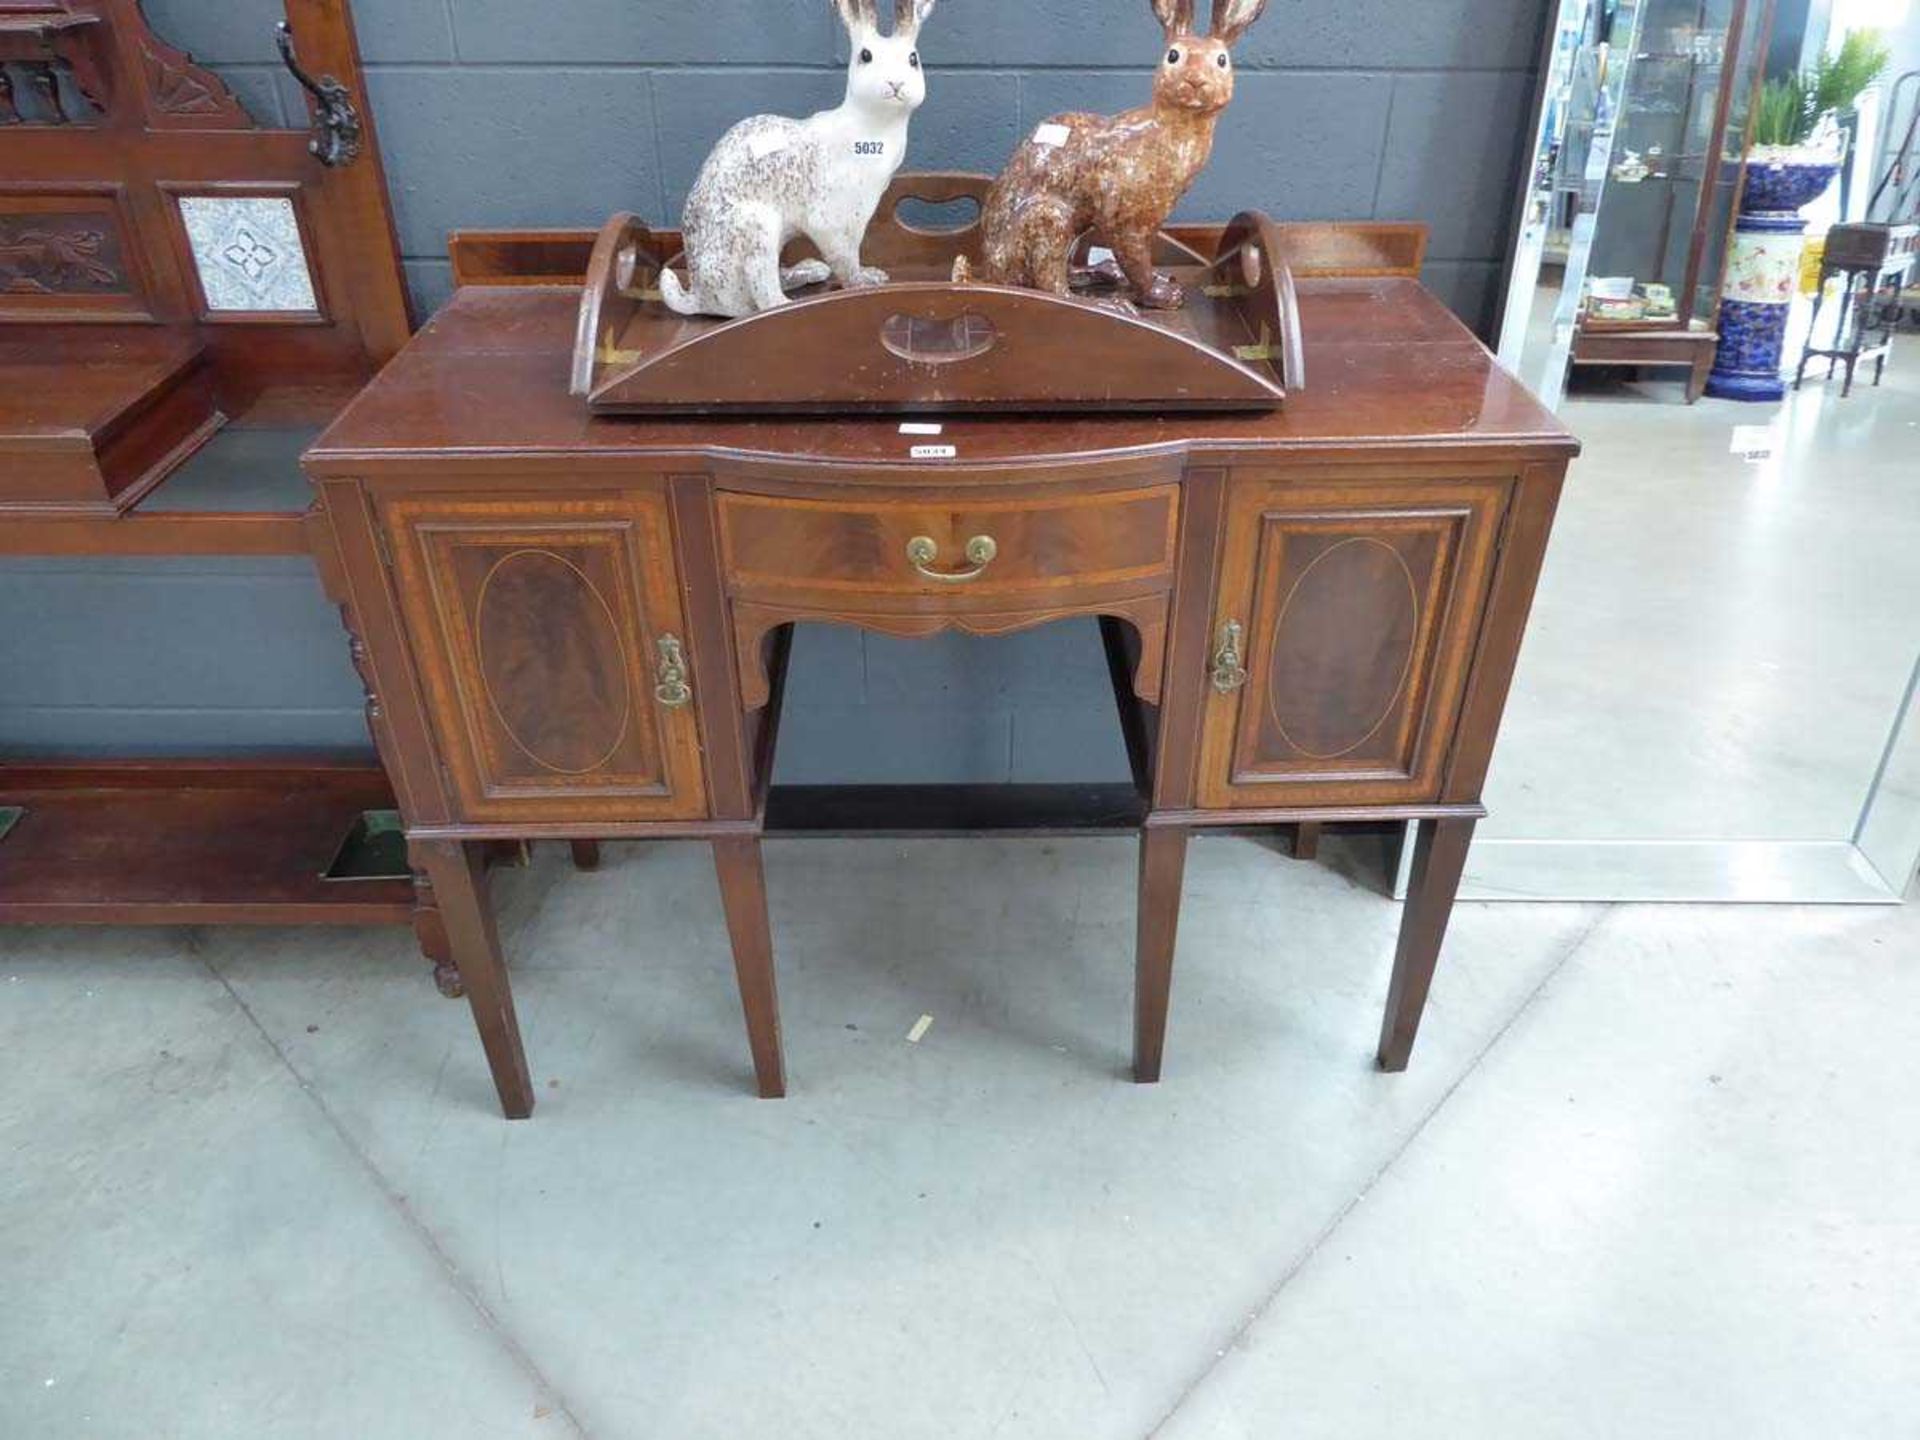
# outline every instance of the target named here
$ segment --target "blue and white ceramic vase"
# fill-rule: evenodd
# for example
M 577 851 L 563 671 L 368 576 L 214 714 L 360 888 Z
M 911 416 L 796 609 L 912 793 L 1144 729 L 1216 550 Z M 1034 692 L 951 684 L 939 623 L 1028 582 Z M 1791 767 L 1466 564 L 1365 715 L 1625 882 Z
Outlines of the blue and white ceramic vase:
M 1806 222 L 1797 211 L 1823 193 L 1837 175 L 1841 162 L 1829 145 L 1757 146 L 1749 155 L 1739 213 L 1736 219 L 1719 314 L 1719 342 L 1705 389 L 1710 397 L 1747 401 L 1779 401 L 1786 388 L 1780 373 L 1782 345 L 1797 281 Z

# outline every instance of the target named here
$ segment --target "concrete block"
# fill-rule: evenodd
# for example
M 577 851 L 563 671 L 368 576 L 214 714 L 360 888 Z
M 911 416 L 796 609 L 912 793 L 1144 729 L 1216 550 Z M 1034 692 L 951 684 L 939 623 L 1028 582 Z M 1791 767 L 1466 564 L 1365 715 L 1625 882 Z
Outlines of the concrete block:
M 445 62 L 455 59 L 454 37 L 445 6 L 432 0 L 356 0 L 353 11 L 359 45 L 364 63 L 380 65 Z
M 1128 71 L 1052 70 L 1028 70 L 1021 75 L 1020 135 L 1029 135 L 1038 124 L 1060 113 L 1071 112 L 1110 114 L 1147 103 L 1151 92 L 1147 71 L 1143 68 L 1139 73 Z
M 855 627 L 826 624 L 801 624 L 796 626 L 788 671 L 784 705 L 790 710 L 797 707 L 841 708 L 865 702 L 865 634 Z
M 929 76 L 927 99 L 913 119 L 905 168 L 917 170 L 970 170 L 996 174 L 1005 163 L 1022 132 L 1018 124 L 1020 77 L 1012 73 L 965 72 Z
M 1265 208 L 1278 219 L 1337 219 L 1370 217 L 1385 139 L 1392 80 L 1379 75 L 1325 75 L 1294 73 L 1243 73 L 1237 79 L 1236 98 L 1219 122 L 1211 161 L 1175 214 L 1190 220 L 1224 220 L 1243 208 Z M 1109 115 L 1147 102 L 1151 89 L 1144 73 L 1049 71 L 1022 76 L 1021 135 L 1054 114 L 1075 110 Z
M 155 758 L 310 756 L 375 759 L 362 708 L 298 709 L 255 707 L 213 711 L 188 708 L 128 707 L 0 707 L 0 759 L 49 760 L 138 757 Z
M 1544 11 L 1527 0 L 1454 0 L 1415 6 L 1400 0 L 1360 0 L 1338 5 L 1318 0 L 1308 4 L 1273 5 L 1234 50 L 1238 69 L 1532 69 Z M 1163 35 L 1145 0 L 1103 4 L 1074 0 L 1047 8 L 1042 24 L 1032 6 L 1011 0 L 956 1 L 937 11 L 928 24 L 923 45 L 929 65 L 1016 65 L 1026 71 L 1091 66 L 1137 67 L 1143 76 L 1160 58 Z
M 1435 0 L 1411 5 L 1405 0 L 1309 0 L 1298 5 L 1273 5 L 1236 48 L 1236 62 L 1242 70 L 1269 67 L 1444 70 L 1453 69 L 1532 69 L 1536 62 L 1541 30 L 1548 9 L 1532 0 Z M 1474 163 L 1463 155 L 1462 165 Z
M 447 231 L 460 226 L 598 226 L 618 208 L 656 216 L 661 209 L 648 74 L 639 71 L 587 70 L 564 73 L 535 69 L 484 72 L 443 69 L 414 71 L 375 70 L 369 75 L 403 252 L 416 258 L 444 258 Z
M 1378 218 L 1418 220 L 1430 226 L 1428 253 L 1436 259 L 1490 259 L 1505 255 L 1515 183 L 1528 151 L 1526 124 L 1532 101 L 1532 76 L 1516 72 L 1470 72 L 1395 76 L 1391 114 L 1376 206 Z M 1458 164 L 1461 156 L 1475 156 L 1473 165 Z
M 1500 261 L 1428 261 L 1420 277 L 1483 341 L 1491 339 L 1498 312 L 1504 264 Z
M 171 45 L 185 51 L 198 61 L 209 66 L 254 62 L 277 62 L 273 28 L 282 16 L 277 6 L 248 6 L 245 15 L 237 13 L 242 7 L 199 0 L 144 0 L 142 8 L 154 33 Z
M 279 64 L 273 32 L 284 12 L 278 3 L 243 3 L 239 0 L 144 0 L 143 8 L 155 33 L 207 64 L 250 63 Z M 352 13 L 363 60 L 369 63 L 446 62 L 454 57 L 444 6 L 437 0 L 356 0 Z
M 10 619 L 0 630 L 0 674 L 8 678 L 2 703 L 11 708 L 125 706 L 204 710 L 286 707 L 292 709 L 360 708 L 362 694 L 336 614 L 306 559 L 89 561 L 39 566 L 11 560 L 0 568 L 0 612 Z
M 1011 714 L 1003 708 L 904 703 L 890 706 L 794 707 L 783 718 L 775 777 L 780 783 L 1001 783 L 1010 777 Z
M 443 259 L 410 259 L 403 260 L 403 269 L 411 298 L 416 322 L 423 323 L 451 298 L 454 290 L 451 261 Z
M 573 0 L 531 8 L 522 0 L 450 0 L 460 60 L 471 63 L 722 64 L 780 63 L 825 65 L 833 59 L 833 38 L 843 33 L 826 0 L 708 0 L 696 5 L 633 4 L 630 0 Z
M 1391 82 L 1384 76 L 1289 73 L 1243 73 L 1238 77 L 1235 100 L 1218 123 L 1212 161 L 1175 214 L 1183 218 L 1223 221 L 1241 209 L 1261 208 L 1282 221 L 1370 218 L 1385 141 Z
M 234 93 L 250 116 L 262 127 L 273 128 L 306 124 L 307 111 L 304 106 L 289 111 L 283 104 L 278 81 L 285 71 L 264 65 L 222 65 L 212 68 Z
M 1088 700 L 1097 711 L 1111 712 L 1106 662 L 1096 623 L 1091 617 L 1066 620 L 1004 635 L 978 636 L 958 632 L 920 638 L 901 638 L 875 632 L 866 636 L 867 698 L 872 704 L 917 703 L 937 696 L 954 705 L 997 703 L 1075 705 Z
M 1091 66 L 1139 66 L 1143 74 L 1158 63 L 1162 50 L 1162 32 L 1145 0 L 1062 0 L 1040 11 L 1025 0 L 945 0 L 925 25 L 920 48 L 935 79 L 943 66 L 1010 66 L 1024 71 Z M 844 32 L 835 27 L 836 54 L 844 58 L 846 48 Z
M 1014 782 L 1124 782 L 1130 778 L 1130 769 L 1115 708 L 1110 704 L 1091 706 L 1029 706 L 1014 711 L 1012 777 Z
M 865 637 L 868 703 L 885 708 L 939 703 L 943 708 L 962 709 L 1002 705 L 1010 690 L 1011 670 L 1007 649 L 1022 645 L 1024 637 L 981 637 L 955 632 L 908 638 L 872 632 Z

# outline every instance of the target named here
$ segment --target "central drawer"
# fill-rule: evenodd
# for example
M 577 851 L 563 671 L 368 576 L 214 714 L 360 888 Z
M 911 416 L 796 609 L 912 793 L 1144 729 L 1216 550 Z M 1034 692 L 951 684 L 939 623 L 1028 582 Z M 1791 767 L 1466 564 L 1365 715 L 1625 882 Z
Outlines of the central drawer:
M 791 598 L 798 592 L 949 599 L 969 604 L 976 598 L 1057 603 L 1080 591 L 1146 590 L 1170 587 L 1175 559 L 1179 487 L 1172 483 L 1125 491 L 942 504 L 921 500 L 807 499 L 724 492 L 718 499 L 727 586 L 735 596 Z

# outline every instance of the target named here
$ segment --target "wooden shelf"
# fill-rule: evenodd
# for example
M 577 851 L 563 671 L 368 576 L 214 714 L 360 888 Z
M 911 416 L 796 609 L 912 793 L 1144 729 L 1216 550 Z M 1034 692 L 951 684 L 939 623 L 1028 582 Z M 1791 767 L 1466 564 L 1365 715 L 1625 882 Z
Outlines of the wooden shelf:
M 48 518 L 111 519 L 135 505 L 216 432 L 225 420 L 216 406 L 205 344 L 199 338 L 165 333 L 112 335 L 91 343 L 32 334 L 0 336 L 0 516 L 9 521 Z
M 1637 319 L 1613 319 L 1586 315 L 1579 320 L 1578 328 L 1581 333 L 1595 335 L 1653 335 L 1688 335 L 1696 337 L 1712 337 L 1717 333 L 1696 321 L 1684 320 L 1677 316 L 1657 317 L 1645 317 Z
M 393 794 L 382 770 L 359 763 L 221 761 L 171 763 L 146 761 L 0 765 L 0 806 L 20 806 L 25 812 L 0 840 L 0 923 L 226 924 L 407 923 L 413 911 L 411 879 L 329 881 L 321 877 L 356 821 L 366 811 L 392 809 Z
M 9 516 L 0 529 L 0 555 L 209 556 L 307 555 L 303 518 L 312 495 L 299 467 L 299 455 L 320 431 L 316 424 L 287 424 L 268 427 L 230 426 L 216 434 L 155 487 L 131 510 L 120 516 Z

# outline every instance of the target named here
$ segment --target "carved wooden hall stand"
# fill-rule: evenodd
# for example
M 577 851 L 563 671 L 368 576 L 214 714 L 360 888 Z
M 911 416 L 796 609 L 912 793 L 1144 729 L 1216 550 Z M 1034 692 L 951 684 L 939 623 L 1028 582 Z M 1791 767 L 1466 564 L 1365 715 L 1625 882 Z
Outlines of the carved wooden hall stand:
M 1159 1078 L 1186 845 L 1195 828 L 1258 823 L 1423 819 L 1378 1055 L 1387 1070 L 1406 1064 L 1451 906 L 1573 439 L 1412 278 L 1328 278 L 1295 264 L 1310 383 L 1271 414 L 945 417 L 952 458 L 914 459 L 897 417 L 593 418 L 567 388 L 578 288 L 464 288 L 305 457 L 319 496 L 314 535 L 322 573 L 351 624 L 377 735 L 419 864 L 430 874 L 506 1114 L 524 1117 L 534 1102 L 505 969 L 479 875 L 486 841 L 504 838 L 692 838 L 713 844 L 760 1093 L 785 1087 L 760 842 L 790 625 L 819 620 L 918 636 L 950 628 L 997 634 L 1069 616 L 1098 615 L 1131 692 L 1122 718 L 1148 802 L 1140 854 L 1134 1059 L 1138 1080 Z
M 256 122 L 218 76 L 150 30 L 137 0 L 0 0 L 0 557 L 305 557 L 307 486 L 290 458 L 407 340 L 409 317 L 378 144 L 347 0 L 305 0 L 235 8 L 266 37 L 285 8 L 284 52 L 317 91 L 296 126 Z M 41 760 L 0 754 L 0 924 L 415 923 L 428 949 L 440 949 L 431 897 L 402 875 L 326 880 L 322 873 L 367 812 L 391 806 L 390 789 L 378 766 L 330 757 Z

